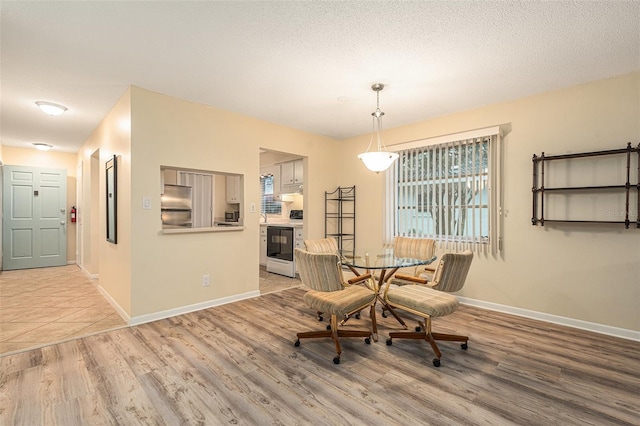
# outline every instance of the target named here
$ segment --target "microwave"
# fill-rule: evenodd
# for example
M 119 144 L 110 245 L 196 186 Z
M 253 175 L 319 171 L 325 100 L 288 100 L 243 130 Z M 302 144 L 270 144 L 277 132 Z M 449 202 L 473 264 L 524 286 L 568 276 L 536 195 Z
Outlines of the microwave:
M 229 212 L 225 212 L 225 222 L 238 222 L 239 218 L 239 211 L 233 211 Z

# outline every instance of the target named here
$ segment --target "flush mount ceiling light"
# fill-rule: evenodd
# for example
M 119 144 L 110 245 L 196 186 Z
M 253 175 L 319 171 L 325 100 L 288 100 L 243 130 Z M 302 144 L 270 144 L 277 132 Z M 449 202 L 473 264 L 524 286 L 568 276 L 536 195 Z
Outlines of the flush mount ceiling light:
M 53 146 L 49 144 L 43 143 L 33 143 L 36 149 L 43 151 L 47 151 L 51 149 Z
M 377 173 L 385 170 L 390 167 L 393 162 L 400 156 L 396 153 L 388 152 L 382 139 L 381 132 L 382 128 L 381 125 L 382 117 L 384 114 L 379 107 L 379 92 L 384 89 L 384 84 L 376 83 L 371 87 L 374 92 L 375 90 L 377 97 L 377 109 L 371 114 L 373 117 L 373 131 L 371 139 L 367 148 L 366 152 L 358 155 L 358 158 L 362 160 L 365 165 L 368 169 Z M 377 151 L 370 151 L 374 139 L 376 139 L 377 145 Z
M 61 105 L 49 102 L 41 101 L 37 101 L 36 104 L 43 112 L 51 116 L 58 116 L 63 114 L 67 109 L 66 107 Z

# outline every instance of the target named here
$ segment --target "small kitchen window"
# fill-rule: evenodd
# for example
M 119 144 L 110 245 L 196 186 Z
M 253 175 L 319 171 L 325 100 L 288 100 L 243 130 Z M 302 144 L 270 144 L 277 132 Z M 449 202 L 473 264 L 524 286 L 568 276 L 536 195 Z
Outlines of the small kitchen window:
M 261 202 L 261 208 L 260 212 L 265 214 L 269 214 L 280 215 L 282 209 L 280 201 L 275 201 L 274 178 L 273 174 L 265 174 L 260 176 Z

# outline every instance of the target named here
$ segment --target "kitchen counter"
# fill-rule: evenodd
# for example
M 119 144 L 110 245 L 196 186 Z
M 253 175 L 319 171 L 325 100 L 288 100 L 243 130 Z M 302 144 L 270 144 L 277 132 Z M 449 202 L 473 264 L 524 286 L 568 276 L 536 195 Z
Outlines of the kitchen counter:
M 245 227 L 241 225 L 237 226 L 218 226 L 210 227 L 190 228 L 186 228 L 182 227 L 179 229 L 162 229 L 159 234 L 179 234 L 196 233 L 219 232 L 240 231 L 244 231 Z
M 214 222 L 214 226 L 227 227 L 234 227 L 243 226 L 241 223 L 237 222 Z

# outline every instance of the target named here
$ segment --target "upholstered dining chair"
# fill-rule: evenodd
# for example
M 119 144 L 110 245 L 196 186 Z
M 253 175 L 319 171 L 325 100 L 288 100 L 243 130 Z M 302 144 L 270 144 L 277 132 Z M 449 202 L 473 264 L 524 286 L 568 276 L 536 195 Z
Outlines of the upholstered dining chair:
M 312 253 L 338 253 L 338 246 L 337 242 L 335 238 L 325 238 L 321 239 L 313 239 L 304 240 L 305 250 Z
M 338 253 L 339 250 L 337 242 L 335 238 L 325 238 L 321 239 L 312 239 L 304 240 L 305 250 L 312 253 Z M 318 311 L 317 316 L 318 321 L 323 321 L 322 312 Z
M 300 275 L 302 283 L 309 288 L 303 297 L 304 302 L 312 309 L 331 315 L 330 325 L 324 330 L 303 332 L 297 333 L 296 347 L 300 345 L 300 339 L 311 338 L 331 338 L 334 342 L 337 355 L 332 359 L 335 364 L 340 364 L 341 349 L 339 341 L 339 337 L 365 337 L 365 343 L 370 344 L 372 336 L 377 335 L 377 329 L 374 312 L 376 296 L 374 292 L 366 286 L 348 285 L 343 280 L 339 254 L 333 253 L 313 253 L 297 248 L 293 251 Z M 360 330 L 339 328 L 338 319 L 346 318 L 351 314 L 370 306 L 371 316 L 371 330 Z M 364 274 L 350 280 L 349 285 L 370 278 L 370 274 Z
M 401 310 L 424 318 L 414 332 L 390 332 L 386 344 L 392 345 L 392 338 L 402 338 L 426 340 L 431 346 L 436 356 L 433 360 L 434 366 L 439 367 L 440 363 L 441 353 L 436 342 L 437 340 L 462 342 L 461 348 L 466 350 L 468 346 L 468 336 L 445 334 L 432 332 L 432 318 L 446 316 L 456 311 L 459 305 L 458 299 L 450 293 L 459 291 L 464 285 L 474 254 L 468 250 L 462 253 L 446 253 L 442 256 L 435 272 L 434 280 L 431 287 L 422 284 L 426 284 L 427 280 L 423 278 L 423 282 L 417 282 L 418 278 L 406 285 L 399 286 L 388 283 L 384 290 L 384 299 L 392 308 Z
M 434 239 L 410 237 L 396 236 L 393 242 L 393 251 L 395 257 L 428 260 L 434 258 L 436 241 Z M 431 264 L 404 268 L 395 273 L 389 280 L 392 285 L 401 285 L 421 283 L 432 278 L 434 270 Z M 386 318 L 387 314 L 387 309 L 383 305 L 382 316 Z M 400 322 L 404 327 L 404 322 Z
M 393 245 L 395 258 L 396 257 L 421 259 L 426 260 L 433 258 L 435 254 L 435 246 L 436 242 L 434 239 L 396 236 Z M 406 279 L 406 277 L 411 277 L 430 280 L 435 269 L 430 265 L 425 265 L 412 267 L 407 270 L 402 270 L 396 273 L 392 279 L 392 281 L 399 279 Z
M 312 239 L 304 240 L 305 249 L 309 252 L 314 253 L 339 253 L 338 245 L 336 239 L 329 237 L 331 238 L 316 239 Z M 324 320 L 322 312 L 317 312 L 317 318 L 320 322 Z M 359 280 L 356 282 L 364 282 L 365 285 L 371 286 L 368 280 Z M 360 317 L 360 312 L 356 312 L 353 316 L 357 319 L 361 318 Z M 344 318 L 346 319 L 341 320 L 340 325 L 344 324 L 348 318 Z

